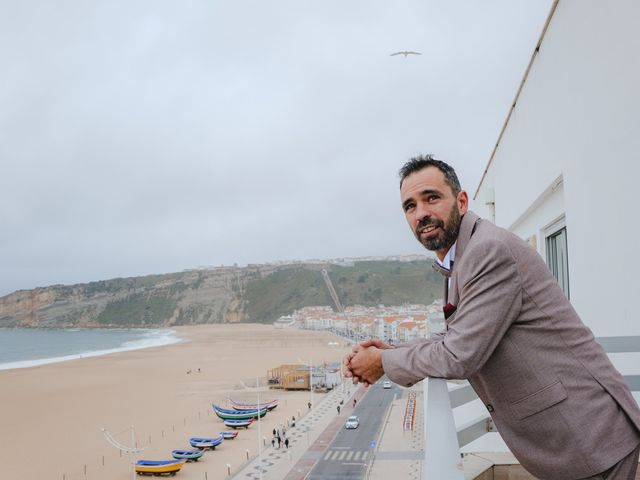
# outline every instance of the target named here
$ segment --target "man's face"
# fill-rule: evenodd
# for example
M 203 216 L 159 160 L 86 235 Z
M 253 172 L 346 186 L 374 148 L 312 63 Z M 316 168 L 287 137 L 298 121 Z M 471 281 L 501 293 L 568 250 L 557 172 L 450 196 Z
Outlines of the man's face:
M 465 214 L 468 208 L 468 197 L 464 191 L 454 195 L 450 187 L 446 182 L 444 174 L 437 167 L 427 167 L 406 177 L 400 189 L 402 206 L 407 220 L 417 239 L 428 249 L 436 252 L 441 261 L 444 257 L 457 238 L 461 220 L 461 216 Z

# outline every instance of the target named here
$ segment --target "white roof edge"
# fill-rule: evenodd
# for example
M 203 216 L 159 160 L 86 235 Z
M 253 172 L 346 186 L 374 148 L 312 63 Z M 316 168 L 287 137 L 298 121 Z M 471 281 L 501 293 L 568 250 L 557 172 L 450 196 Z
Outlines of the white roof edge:
M 517 104 L 519 97 L 528 78 L 528 77 L 543 41 L 549 25 L 558 5 L 559 0 L 554 0 L 537 43 L 518 88 L 515 96 L 499 134 L 487 164 L 474 194 L 473 199 L 476 200 L 480 189 L 491 165 L 514 110 Z

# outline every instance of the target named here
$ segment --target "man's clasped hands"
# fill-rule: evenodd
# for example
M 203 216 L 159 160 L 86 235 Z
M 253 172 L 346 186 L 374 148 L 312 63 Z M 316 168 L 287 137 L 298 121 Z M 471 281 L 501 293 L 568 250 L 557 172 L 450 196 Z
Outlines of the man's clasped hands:
M 376 339 L 368 339 L 358 344 L 354 345 L 351 351 L 344 356 L 343 361 L 343 370 L 345 377 L 351 378 L 354 384 L 362 383 L 366 386 L 376 383 L 385 373 L 383 368 L 382 359 L 382 351 L 386 349 L 395 348 L 390 345 Z

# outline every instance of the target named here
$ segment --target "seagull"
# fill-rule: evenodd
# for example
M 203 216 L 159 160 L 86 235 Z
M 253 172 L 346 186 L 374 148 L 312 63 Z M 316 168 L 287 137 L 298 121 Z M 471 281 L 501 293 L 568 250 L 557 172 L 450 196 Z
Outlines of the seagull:
M 396 52 L 389 55 L 392 56 L 402 55 L 406 58 L 409 55 L 423 55 L 419 52 L 411 51 L 400 51 Z

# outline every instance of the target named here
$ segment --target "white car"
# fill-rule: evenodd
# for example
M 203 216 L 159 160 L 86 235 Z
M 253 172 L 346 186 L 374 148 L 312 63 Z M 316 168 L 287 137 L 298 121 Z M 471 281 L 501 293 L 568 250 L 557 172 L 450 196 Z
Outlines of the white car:
M 384 381 L 383 384 L 383 388 L 386 389 L 391 389 L 392 387 L 391 382 L 389 381 Z
M 358 428 L 359 424 L 359 418 L 356 416 L 349 416 L 345 424 L 345 428 L 348 429 L 354 429 Z

